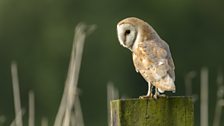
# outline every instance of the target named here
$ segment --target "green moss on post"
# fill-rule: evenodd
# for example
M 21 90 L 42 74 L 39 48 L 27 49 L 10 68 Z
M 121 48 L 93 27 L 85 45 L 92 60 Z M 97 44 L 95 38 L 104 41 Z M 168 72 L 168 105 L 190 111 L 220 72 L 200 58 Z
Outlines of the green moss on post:
M 177 96 L 179 97 L 167 97 L 156 99 L 158 100 L 152 99 L 135 99 L 115 100 L 111 101 L 111 126 L 193 126 L 194 118 L 194 111 L 192 99 L 191 97 L 181 97 Z

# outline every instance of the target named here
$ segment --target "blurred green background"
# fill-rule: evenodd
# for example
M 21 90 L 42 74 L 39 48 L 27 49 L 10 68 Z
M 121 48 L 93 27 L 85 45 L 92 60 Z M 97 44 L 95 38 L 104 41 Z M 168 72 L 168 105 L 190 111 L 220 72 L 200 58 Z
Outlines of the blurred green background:
M 20 87 L 22 103 L 22 108 L 27 108 L 28 90 L 34 90 L 36 98 L 36 124 L 40 126 L 40 120 L 43 116 L 49 119 L 49 124 L 52 125 L 61 99 L 69 61 L 75 26 L 80 22 L 97 25 L 97 30 L 87 38 L 84 51 L 78 87 L 81 89 L 81 94 L 80 99 L 86 126 L 107 126 L 107 113 L 106 88 L 108 80 L 114 82 L 114 86 L 118 88 L 120 96 L 125 96 L 131 98 L 135 98 L 146 93 L 147 89 L 147 85 L 143 78 L 137 73 L 136 73 L 132 63 L 132 59 L 130 51 L 120 46 L 116 34 L 116 25 L 118 21 L 130 16 L 134 16 L 143 19 L 151 24 L 158 33 L 170 46 L 176 68 L 176 82 L 177 90 L 176 95 L 185 95 L 185 89 L 184 78 L 188 72 L 193 70 L 197 72 L 197 77 L 193 81 L 193 93 L 200 96 L 200 69 L 204 66 L 209 68 L 209 124 L 212 125 L 216 100 L 216 85 L 217 71 L 222 69 L 224 62 L 224 43 L 223 39 L 224 33 L 224 1 L 220 0 L 145 0 L 138 1 L 130 0 L 91 0 L 5 0 L 0 0 L 0 116 L 6 116 L 6 122 L 0 125 L 8 125 L 14 118 L 14 112 L 12 86 L 10 70 L 10 65 L 12 60 L 17 61 L 19 70 Z M 198 126 L 200 121 L 200 107 L 199 109 L 200 98 L 195 103 L 195 125 Z M 27 109 L 24 117 L 27 118 Z M 224 124 L 224 120 L 222 120 L 222 125 Z

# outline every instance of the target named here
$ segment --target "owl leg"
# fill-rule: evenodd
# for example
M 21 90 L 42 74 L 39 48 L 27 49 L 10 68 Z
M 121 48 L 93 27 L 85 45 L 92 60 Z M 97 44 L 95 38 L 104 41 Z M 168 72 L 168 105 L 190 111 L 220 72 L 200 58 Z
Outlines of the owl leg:
M 159 96 L 160 95 L 158 91 L 158 88 L 155 88 L 155 94 L 153 96 L 154 99 L 157 99 Z
M 148 84 L 148 90 L 147 95 L 138 97 L 141 99 L 152 98 L 153 96 L 152 91 L 152 87 L 153 87 L 151 83 L 149 81 Z
M 149 81 L 148 86 L 148 91 L 146 96 L 152 97 L 153 96 L 152 91 L 153 86 L 152 85 Z

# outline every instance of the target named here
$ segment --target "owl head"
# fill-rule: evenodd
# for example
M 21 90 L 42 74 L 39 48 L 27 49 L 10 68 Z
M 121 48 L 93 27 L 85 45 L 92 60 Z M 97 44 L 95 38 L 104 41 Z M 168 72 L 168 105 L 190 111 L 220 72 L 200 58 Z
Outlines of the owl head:
M 146 41 L 146 40 L 154 38 L 154 37 L 156 34 L 155 30 L 147 23 L 140 19 L 134 17 L 130 17 L 125 19 L 124 19 L 120 21 L 117 25 L 117 33 L 120 44 L 125 47 L 133 51 L 134 48 L 138 41 Z

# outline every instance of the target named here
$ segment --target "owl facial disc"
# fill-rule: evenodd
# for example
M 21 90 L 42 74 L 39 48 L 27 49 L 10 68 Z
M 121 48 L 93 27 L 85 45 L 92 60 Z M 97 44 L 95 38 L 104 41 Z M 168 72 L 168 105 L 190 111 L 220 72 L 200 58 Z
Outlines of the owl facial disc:
M 137 33 L 136 29 L 133 25 L 129 24 L 118 24 L 117 27 L 118 38 L 121 45 L 131 50 L 132 50 L 132 48 L 136 39 Z

